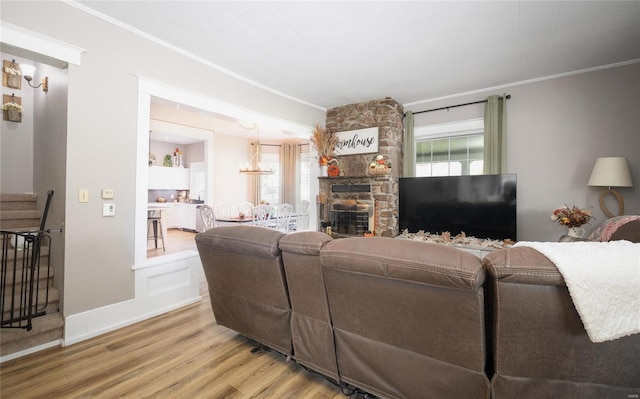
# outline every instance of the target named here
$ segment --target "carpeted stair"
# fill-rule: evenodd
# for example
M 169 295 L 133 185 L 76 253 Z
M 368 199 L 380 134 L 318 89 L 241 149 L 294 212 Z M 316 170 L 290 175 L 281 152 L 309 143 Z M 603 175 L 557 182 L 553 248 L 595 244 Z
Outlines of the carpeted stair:
M 48 269 L 49 247 L 43 246 L 40 252 L 40 266 L 38 270 L 38 274 L 40 281 L 37 299 L 39 310 L 46 303 L 44 309 L 45 315 L 33 318 L 31 331 L 20 328 L 0 328 L 0 357 L 5 358 L 11 355 L 15 356 L 21 352 L 54 342 L 60 342 L 63 336 L 64 319 L 59 311 L 59 292 L 53 285 L 53 264 Z M 22 231 L 39 230 L 41 214 L 37 209 L 36 205 L 37 197 L 33 194 L 0 194 L 0 229 L 4 231 Z M 12 284 L 14 251 L 8 250 L 8 264 L 7 283 Z M 6 285 L 2 287 L 5 302 L 12 296 L 11 290 Z M 20 275 L 22 264 L 22 251 L 17 251 L 18 263 L 18 275 Z M 10 311 L 5 305 L 4 316 L 6 317 Z M 47 293 L 46 286 L 50 287 Z

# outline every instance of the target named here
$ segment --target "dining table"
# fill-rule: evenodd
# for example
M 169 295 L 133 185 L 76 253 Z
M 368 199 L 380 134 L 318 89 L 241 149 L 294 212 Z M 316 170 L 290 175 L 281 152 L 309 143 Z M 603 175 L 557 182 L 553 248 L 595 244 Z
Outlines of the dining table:
M 216 217 L 216 223 L 221 226 L 226 225 L 231 225 L 252 224 L 254 220 L 250 217 L 246 217 L 232 216 L 230 217 Z

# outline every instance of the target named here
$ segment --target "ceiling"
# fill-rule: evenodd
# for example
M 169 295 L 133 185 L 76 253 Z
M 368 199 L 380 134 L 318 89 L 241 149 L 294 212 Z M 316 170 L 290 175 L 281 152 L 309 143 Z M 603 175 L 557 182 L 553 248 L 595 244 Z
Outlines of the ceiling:
M 640 1 L 619 2 L 615 1 L 373 1 L 149 1 L 77 1 L 76 5 L 86 10 L 103 14 L 200 58 L 222 70 L 267 89 L 309 105 L 323 109 L 390 96 L 405 106 L 430 100 L 574 72 L 640 60 Z

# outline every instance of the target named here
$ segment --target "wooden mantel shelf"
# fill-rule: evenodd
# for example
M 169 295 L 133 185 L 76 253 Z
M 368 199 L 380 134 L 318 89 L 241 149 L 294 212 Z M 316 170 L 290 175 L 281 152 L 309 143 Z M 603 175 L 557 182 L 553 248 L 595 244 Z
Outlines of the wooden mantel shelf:
M 347 180 L 365 179 L 382 180 L 388 180 L 394 176 L 390 175 L 373 175 L 351 176 L 344 176 L 330 177 L 322 176 L 318 177 L 318 179 L 323 180 L 339 180 L 343 181 Z

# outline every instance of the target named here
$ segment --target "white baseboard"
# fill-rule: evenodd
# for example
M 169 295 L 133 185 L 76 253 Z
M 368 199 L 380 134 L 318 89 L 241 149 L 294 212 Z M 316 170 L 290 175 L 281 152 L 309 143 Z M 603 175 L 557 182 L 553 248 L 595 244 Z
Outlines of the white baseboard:
M 16 352 L 0 357 L 0 363 L 1 363 L 21 357 L 34 353 L 53 347 L 62 345 L 62 340 L 57 339 L 53 341 L 20 351 Z
M 135 299 L 118 303 L 65 317 L 65 329 L 63 345 L 68 346 L 170 311 L 201 300 L 199 292 L 202 266 L 198 253 L 194 251 L 185 251 L 180 253 L 154 258 L 143 264 L 134 266 L 135 280 Z

